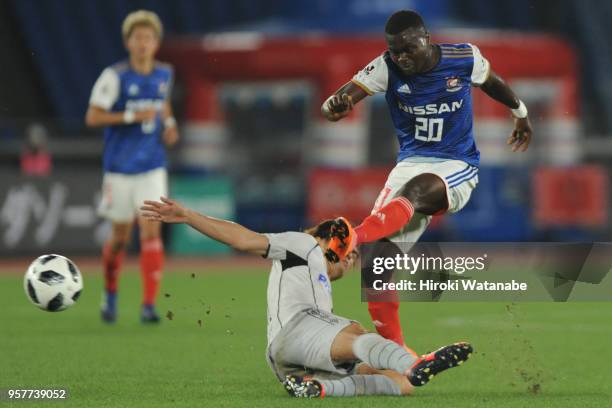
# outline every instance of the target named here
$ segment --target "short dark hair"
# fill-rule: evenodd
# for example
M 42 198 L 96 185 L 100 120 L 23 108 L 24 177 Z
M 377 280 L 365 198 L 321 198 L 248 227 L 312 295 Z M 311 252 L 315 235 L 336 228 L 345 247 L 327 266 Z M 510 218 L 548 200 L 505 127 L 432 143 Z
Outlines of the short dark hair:
M 385 31 L 387 34 L 394 35 L 399 33 L 405 30 L 410 28 L 419 29 L 426 31 L 426 27 L 422 18 L 419 14 L 414 11 L 410 10 L 401 10 L 392 14 L 388 19 L 385 26 Z
M 336 221 L 333 219 L 329 219 L 324 221 L 313 227 L 306 229 L 304 232 L 318 238 L 325 239 L 330 239 L 332 234 L 332 226 L 336 225 Z

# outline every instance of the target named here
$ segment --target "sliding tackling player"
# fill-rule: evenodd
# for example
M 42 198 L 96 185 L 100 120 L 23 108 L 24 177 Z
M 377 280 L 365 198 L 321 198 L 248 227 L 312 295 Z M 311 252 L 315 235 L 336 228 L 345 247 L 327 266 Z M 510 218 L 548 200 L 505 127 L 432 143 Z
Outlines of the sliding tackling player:
M 273 261 L 267 289 L 267 360 L 272 370 L 291 395 L 298 397 L 377 395 L 406 395 L 411 393 L 414 386 L 423 386 L 436 374 L 466 361 L 473 349 L 468 343 L 455 343 L 418 358 L 408 352 L 401 346 L 374 333 L 368 333 L 358 322 L 332 314 L 332 281 L 338 279 L 352 266 L 356 256 L 352 246 L 354 231 L 344 218 L 325 221 L 305 232 L 288 232 L 277 234 L 259 234 L 235 223 L 202 215 L 184 207 L 172 200 L 162 197 L 160 202 L 146 200 L 141 209 L 143 216 L 151 220 L 172 223 L 185 223 L 207 236 L 239 250 L 262 256 Z

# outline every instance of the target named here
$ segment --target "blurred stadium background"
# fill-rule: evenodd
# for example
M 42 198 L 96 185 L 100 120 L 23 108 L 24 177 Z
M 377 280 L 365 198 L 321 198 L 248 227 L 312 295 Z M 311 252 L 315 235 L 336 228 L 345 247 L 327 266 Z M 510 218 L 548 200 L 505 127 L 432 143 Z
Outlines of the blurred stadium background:
M 183 140 L 171 153 L 171 195 L 209 215 L 230 218 L 259 231 L 278 231 L 304 228 L 322 217 L 344 213 L 356 221 L 368 213 L 395 159 L 396 144 L 383 97 L 368 98 L 350 119 L 331 125 L 319 115 L 320 102 L 384 49 L 383 28 L 387 16 L 397 9 L 410 8 L 422 13 L 437 41 L 477 43 L 496 71 L 509 81 L 529 108 L 536 136 L 528 154 L 511 154 L 504 141 L 513 127 L 508 111 L 475 90 L 476 137 L 483 156 L 480 183 L 469 205 L 456 216 L 439 218 L 425 235 L 426 240 L 457 241 L 608 241 L 612 227 L 609 213 L 610 191 L 608 178 L 612 156 L 612 27 L 606 21 L 612 14 L 612 3 L 604 0 L 519 0 L 498 3 L 484 0 L 307 0 L 281 1 L 223 0 L 131 1 L 7 0 L 0 2 L 0 46 L 2 53 L 0 96 L 0 256 L 29 255 L 52 252 L 97 255 L 109 227 L 95 214 L 101 181 L 102 132 L 85 129 L 84 116 L 93 83 L 104 67 L 125 57 L 120 31 L 121 20 L 131 11 L 142 7 L 159 13 L 166 31 L 159 59 L 174 64 L 177 78 L 172 99 Z M 219 254 L 229 250 L 204 239 L 183 226 L 173 226 L 164 231 L 168 249 L 173 254 Z M 46 158 L 32 159 L 32 149 L 42 149 Z
M 612 24 L 612 2 L 605 0 L 292 0 L 0 0 L 0 293 L 2 316 L 0 320 L 0 387 L 69 387 L 71 407 L 288 406 L 288 399 L 265 363 L 265 288 L 268 263 L 258 257 L 240 258 L 182 225 L 164 229 L 169 259 L 158 305 L 165 318 L 161 327 L 142 327 L 138 320 L 139 283 L 137 257 L 129 258 L 121 284 L 120 319 L 113 328 L 100 323 L 98 316 L 102 283 L 100 249 L 110 227 L 95 214 L 101 187 L 102 132 L 85 129 L 84 118 L 91 88 L 103 68 L 125 57 L 119 25 L 129 12 L 143 7 L 159 13 L 167 32 L 158 59 L 174 64 L 177 74 L 172 100 L 183 140 L 170 153 L 171 195 L 206 214 L 233 219 L 261 232 L 300 229 L 326 217 L 343 213 L 356 221 L 368 213 L 395 159 L 396 143 L 384 98 L 369 97 L 350 118 L 331 125 L 319 115 L 320 102 L 384 49 L 383 28 L 388 14 L 406 7 L 421 12 L 437 41 L 474 42 L 528 105 L 536 136 L 528 154 L 511 154 L 504 141 L 513 127 L 509 112 L 475 89 L 475 132 L 482 155 L 480 183 L 467 207 L 455 216 L 438 218 L 423 238 L 434 241 L 611 241 L 609 174 L 612 169 Z M 413 407 L 536 406 L 573 407 L 612 407 L 609 365 L 598 363 L 612 360 L 610 303 L 414 303 L 402 305 L 402 324 L 411 347 L 422 352 L 457 339 L 468 339 L 476 346 L 475 358 L 457 375 L 442 376 L 406 403 Z M 31 258 L 54 251 L 75 259 L 85 275 L 85 290 L 77 306 L 65 313 L 47 314 L 30 305 L 22 291 L 22 275 Z M 365 305 L 359 303 L 360 275 L 354 272 L 334 287 L 335 312 L 357 319 L 373 330 Z M 397 406 L 397 398 L 328 399 L 322 403 L 350 407 Z

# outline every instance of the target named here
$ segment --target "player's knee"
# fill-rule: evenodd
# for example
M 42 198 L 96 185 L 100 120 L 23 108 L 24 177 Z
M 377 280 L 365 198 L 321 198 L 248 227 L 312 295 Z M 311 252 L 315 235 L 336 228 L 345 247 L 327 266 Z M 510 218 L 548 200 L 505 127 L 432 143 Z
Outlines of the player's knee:
M 352 322 L 341 331 L 342 334 L 348 335 L 352 337 L 357 337 L 361 335 L 369 333 L 361 324 L 356 322 Z
M 337 334 L 332 343 L 330 353 L 332 360 L 336 362 L 342 362 L 355 361 L 356 357 L 353 351 L 353 343 L 359 336 L 367 333 L 366 329 L 358 323 L 354 322 L 345 327 Z
M 140 224 L 140 240 L 143 241 L 159 238 L 161 235 L 161 225 L 158 223 L 145 222 Z
M 350 326 L 353 333 L 358 334 L 356 335 L 361 335 L 369 333 L 369 331 L 359 323 L 353 322 Z
M 110 247 L 115 251 L 120 251 L 125 249 L 129 244 L 130 239 L 130 235 L 129 231 L 125 231 L 121 230 L 122 231 L 114 231 L 109 241 Z
M 122 251 L 126 249 L 129 243 L 128 239 L 121 237 L 117 238 L 111 239 L 109 243 L 112 251 L 117 252 Z
M 141 242 L 150 240 L 160 238 L 160 234 L 161 235 L 159 231 L 141 231 L 140 236 L 140 238 L 139 236 Z
M 405 184 L 401 191 L 401 195 L 409 199 L 414 204 L 426 201 L 431 201 L 432 198 L 440 196 L 445 193 L 445 186 L 443 181 L 437 176 L 433 174 L 427 173 L 415 177 Z
M 415 177 L 405 184 L 400 192 L 401 196 L 405 197 L 413 204 L 415 211 L 428 215 L 431 215 L 447 207 L 446 187 L 443 181 L 435 174 L 426 173 Z

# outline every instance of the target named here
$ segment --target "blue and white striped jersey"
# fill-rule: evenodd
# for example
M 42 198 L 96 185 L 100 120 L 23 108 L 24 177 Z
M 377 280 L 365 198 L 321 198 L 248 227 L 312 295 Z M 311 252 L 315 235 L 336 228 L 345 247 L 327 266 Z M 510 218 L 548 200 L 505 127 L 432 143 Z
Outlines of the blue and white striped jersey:
M 384 92 L 395 128 L 400 147 L 398 162 L 410 157 L 420 156 L 447 159 L 461 160 L 478 167 L 480 154 L 476 147 L 473 134 L 473 120 L 471 86 L 483 84 L 489 75 L 490 65 L 475 45 L 465 44 L 440 44 L 441 58 L 437 65 L 428 72 L 407 76 L 394 64 L 388 52 L 383 53 L 355 75 L 352 81 L 370 94 Z
M 161 118 L 164 104 L 169 97 L 173 76 L 172 67 L 166 64 L 156 63 L 154 69 L 148 75 L 143 75 L 132 70 L 127 60 L 113 65 L 105 69 L 95 83 L 90 100 L 90 105 L 96 106 L 112 112 L 119 112 L 128 110 L 136 111 L 154 108 L 159 113 L 154 121 L 105 127 L 104 142 L 103 167 L 105 172 L 132 174 L 142 173 L 166 165 L 166 154 L 162 139 L 163 126 Z

